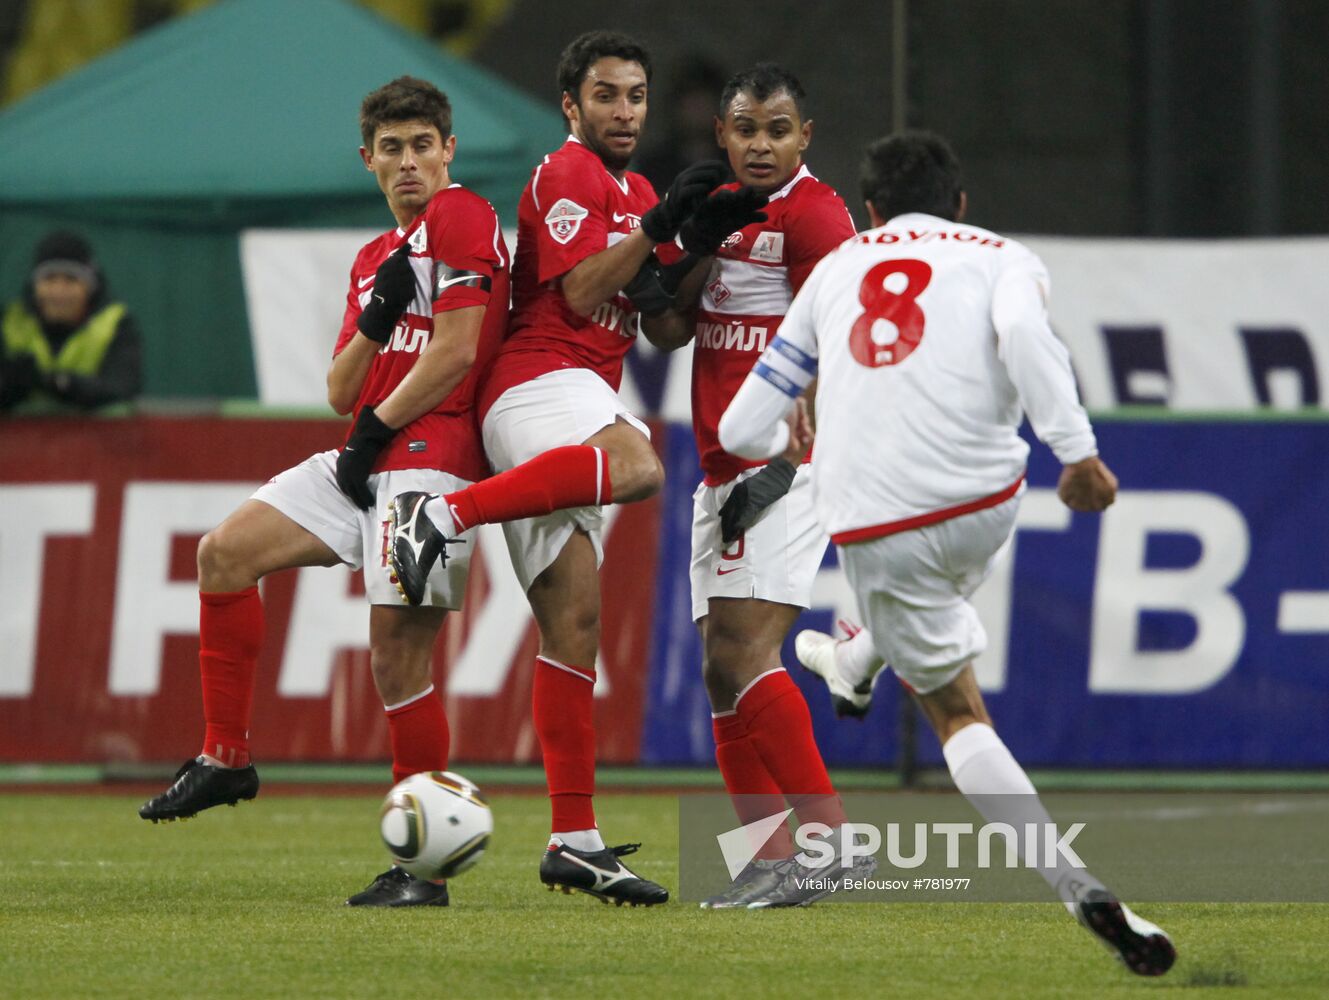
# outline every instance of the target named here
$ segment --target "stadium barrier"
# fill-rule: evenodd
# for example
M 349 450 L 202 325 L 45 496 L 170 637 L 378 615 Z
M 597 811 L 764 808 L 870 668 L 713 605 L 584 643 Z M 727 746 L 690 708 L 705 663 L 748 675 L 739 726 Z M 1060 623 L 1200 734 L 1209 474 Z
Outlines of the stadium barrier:
M 1102 517 L 1073 515 L 1055 499 L 1056 463 L 1035 444 L 1015 544 L 976 598 L 991 641 L 977 668 L 994 716 L 1014 753 L 1027 764 L 1056 766 L 1303 767 L 1329 765 L 1322 720 L 1329 716 L 1329 481 L 1329 422 L 1099 421 L 1100 448 L 1123 482 L 1119 502 Z M 123 419 L 28 419 L 0 423 L 0 761 L 129 762 L 171 760 L 191 750 L 200 733 L 194 552 L 198 540 L 268 476 L 340 441 L 344 424 L 326 420 L 135 417 Z M 713 746 L 688 595 L 691 495 L 699 475 L 689 427 L 655 424 L 655 438 L 667 466 L 667 490 L 651 502 L 614 509 L 607 542 L 598 710 L 600 753 L 604 762 L 711 763 Z M 263 584 L 268 628 L 259 666 L 253 733 L 256 756 L 271 760 L 377 760 L 387 756 L 386 728 L 368 669 L 367 610 L 356 575 L 344 569 L 312 568 L 275 575 Z M 540 759 L 528 707 L 536 633 L 497 527 L 483 528 L 464 612 L 450 616 L 436 649 L 436 679 L 446 698 L 457 760 L 526 762 Z M 883 683 L 868 721 L 835 721 L 819 680 L 793 669 L 809 700 L 825 755 L 835 764 L 888 765 L 896 759 L 897 685 Z M 832 549 L 817 581 L 814 606 L 796 626 L 830 629 L 835 618 L 857 616 Z M 940 761 L 933 739 L 922 737 L 921 761 Z M 794 667 L 791 638 L 783 660 Z

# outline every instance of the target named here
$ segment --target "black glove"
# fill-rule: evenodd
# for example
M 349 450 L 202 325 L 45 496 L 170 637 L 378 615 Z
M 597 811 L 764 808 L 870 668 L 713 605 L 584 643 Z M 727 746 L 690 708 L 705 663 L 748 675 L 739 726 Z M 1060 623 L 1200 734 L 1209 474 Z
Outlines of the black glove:
M 755 523 L 764 510 L 788 493 L 796 473 L 796 467 L 785 459 L 777 457 L 771 460 L 764 468 L 736 485 L 720 509 L 720 516 L 722 540 L 726 546 L 730 545 Z
M 376 272 L 370 300 L 357 319 L 357 329 L 368 338 L 380 344 L 387 343 L 401 315 L 416 295 L 416 280 L 410 261 L 410 246 L 408 241 L 386 258 Z
M 641 218 L 641 228 L 654 243 L 671 242 L 677 234 L 683 222 L 728 175 L 728 167 L 719 161 L 704 161 L 686 168 L 677 175 L 662 200 L 646 212 Z
M 730 235 L 752 223 L 766 221 L 768 215 L 758 210 L 767 204 L 769 198 L 750 187 L 744 186 L 735 191 L 725 190 L 717 191 L 698 205 L 696 209 L 682 224 L 679 234 L 684 249 L 693 254 L 704 256 L 713 254 Z
M 41 376 L 34 356 L 27 353 L 20 353 L 0 359 L 0 408 L 6 408 L 22 401 L 36 388 L 41 384 Z
M 663 265 L 655 255 L 651 254 L 628 285 L 623 290 L 623 294 L 630 299 L 639 313 L 646 317 L 657 317 L 674 306 L 675 296 L 682 281 L 700 261 L 700 257 L 689 255 L 670 265 Z
M 338 456 L 336 464 L 336 479 L 339 487 L 362 511 L 374 507 L 376 498 L 368 486 L 367 481 L 379 456 L 397 432 L 382 422 L 369 405 L 360 410 L 349 438 Z

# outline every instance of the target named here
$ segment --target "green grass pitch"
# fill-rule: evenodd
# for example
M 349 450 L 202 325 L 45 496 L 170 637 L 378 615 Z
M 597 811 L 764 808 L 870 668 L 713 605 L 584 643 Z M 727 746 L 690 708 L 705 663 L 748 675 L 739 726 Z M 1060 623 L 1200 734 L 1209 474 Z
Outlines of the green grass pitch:
M 675 997 L 1073 997 L 1142 995 L 1311 997 L 1329 995 L 1329 904 L 1153 904 L 1139 909 L 1172 933 L 1181 957 L 1170 974 L 1154 981 L 1132 977 L 1055 904 L 842 904 L 793 911 L 707 912 L 677 901 L 651 910 L 616 909 L 586 896 L 548 893 L 535 873 L 546 830 L 547 803 L 536 795 L 495 795 L 496 833 L 480 866 L 454 881 L 451 908 L 377 912 L 347 909 L 342 901 L 388 865 L 376 831 L 378 795 L 302 795 L 276 790 L 235 809 L 215 809 L 188 822 L 154 826 L 137 819 L 139 797 L 116 794 L 0 794 L 0 996 L 7 997 Z M 608 838 L 645 840 L 633 867 L 670 887 L 676 886 L 677 798 L 666 794 L 602 795 L 597 807 Z

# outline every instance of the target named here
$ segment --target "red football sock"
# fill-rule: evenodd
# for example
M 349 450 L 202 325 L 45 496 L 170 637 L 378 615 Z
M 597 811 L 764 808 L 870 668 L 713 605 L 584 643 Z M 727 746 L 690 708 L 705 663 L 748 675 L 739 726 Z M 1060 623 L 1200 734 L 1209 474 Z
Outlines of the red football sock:
M 800 822 L 821 822 L 834 828 L 846 820 L 815 741 L 810 714 L 801 691 L 783 668 L 764 675 L 750 685 L 738 698 L 735 709 L 745 725 L 749 739 L 776 783 L 794 808 Z
M 716 760 L 740 822 L 743 826 L 785 810 L 785 804 L 779 788 L 748 737 L 744 722 L 735 712 L 713 718 L 713 733 L 716 745 Z M 780 826 L 756 852 L 757 859 L 772 860 L 787 858 L 795 852 L 787 826 Z
M 583 445 L 554 448 L 510 470 L 443 497 L 460 531 L 482 524 L 497 523 L 546 514 L 558 510 L 612 502 L 608 455 L 601 448 Z
M 442 702 L 431 683 L 425 691 L 398 705 L 384 711 L 388 721 L 393 760 L 392 774 L 394 784 L 413 774 L 424 771 L 446 771 L 448 762 L 450 731 Z
M 594 669 L 566 665 L 542 656 L 537 656 L 533 688 L 533 713 L 535 726 L 541 746 L 552 810 L 552 833 L 593 829 L 596 825 L 592 800 L 595 770 L 595 735 L 593 721 L 593 691 L 595 676 Z
M 261 647 L 264 630 L 263 608 L 257 585 L 234 593 L 200 593 L 200 666 L 203 705 L 206 727 L 202 753 L 217 759 L 229 767 L 245 767 L 251 762 L 248 741 L 257 658 Z

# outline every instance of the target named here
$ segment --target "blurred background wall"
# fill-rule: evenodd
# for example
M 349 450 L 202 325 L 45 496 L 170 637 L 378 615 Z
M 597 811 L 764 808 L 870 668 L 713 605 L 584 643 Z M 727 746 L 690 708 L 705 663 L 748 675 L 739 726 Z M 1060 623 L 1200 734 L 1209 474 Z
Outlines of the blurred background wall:
M 777 58 L 799 73 L 809 90 L 817 130 L 811 163 L 856 207 L 856 155 L 863 142 L 892 128 L 900 101 L 909 124 L 931 127 L 951 137 L 965 164 L 976 219 L 995 229 L 1076 235 L 1202 236 L 1313 233 L 1329 231 L 1329 77 L 1321 65 L 1329 34 L 1329 5 L 1319 0 L 886 0 L 880 2 L 769 0 L 759 6 L 732 2 L 625 0 L 612 4 L 590 0 L 361 0 L 363 5 L 456 54 L 466 55 L 553 107 L 553 73 L 559 47 L 584 29 L 615 26 L 645 41 L 658 62 L 650 133 L 662 134 L 668 112 L 662 99 L 704 60 L 726 74 L 759 59 Z M 0 62 L 4 100 L 10 103 L 133 35 L 219 0 L 9 0 L 0 6 Z M 897 44 L 908 54 L 906 70 L 893 64 Z
M 1025 237 L 1053 274 L 1052 325 L 1067 344 L 1104 450 L 1123 480 L 1122 498 L 1104 518 L 1073 518 L 1055 501 L 1056 463 L 1035 447 L 1017 552 L 978 596 L 992 642 L 978 675 L 1019 756 L 1035 763 L 1105 767 L 1325 767 L 1329 653 L 1329 427 L 1319 390 L 1329 369 L 1329 75 L 1323 72 L 1329 3 L 1313 0 L 883 0 L 874 3 L 528 0 L 1 0 L 0 18 L 0 296 L 16 296 L 29 273 L 32 243 L 50 225 L 77 227 L 92 237 L 113 288 L 141 319 L 148 395 L 125 419 L 0 419 L 0 759 L 151 760 L 172 757 L 198 720 L 195 542 L 265 476 L 341 439 L 346 423 L 328 419 L 322 381 L 355 248 L 391 222 L 357 155 L 356 109 L 364 92 L 406 71 L 432 78 L 453 96 L 460 146 L 454 176 L 493 201 L 508 226 L 529 171 L 563 134 L 553 77 L 560 49 L 581 31 L 608 26 L 638 35 L 657 61 L 641 169 L 665 181 L 685 162 L 715 155 L 710 118 L 723 79 L 759 59 L 783 61 L 805 81 L 816 130 L 808 161 L 866 223 L 855 187 L 859 149 L 900 123 L 946 133 L 966 167 L 972 222 Z M 686 588 L 691 493 L 699 474 L 688 419 L 688 349 L 666 357 L 641 344 L 628 356 L 623 398 L 652 423 L 668 471 L 665 495 L 615 512 L 605 576 L 607 642 L 600 674 L 601 752 L 607 761 L 709 763 L 713 751 Z M 263 748 L 268 758 L 381 758 L 383 726 L 368 681 L 363 593 L 347 571 L 312 569 L 274 579 L 264 594 L 270 621 L 258 728 L 286 739 Z M 538 753 L 527 715 L 534 630 L 497 535 L 478 544 L 473 597 L 441 637 L 436 666 L 465 759 L 529 760 Z M 826 755 L 836 763 L 889 764 L 908 748 L 892 684 L 866 728 L 836 726 L 820 688 L 806 688 Z M 829 555 L 802 626 L 825 627 L 854 610 L 848 583 Z M 86 727 L 64 726 L 70 689 Z M 298 417 L 252 404 L 302 405 Z

